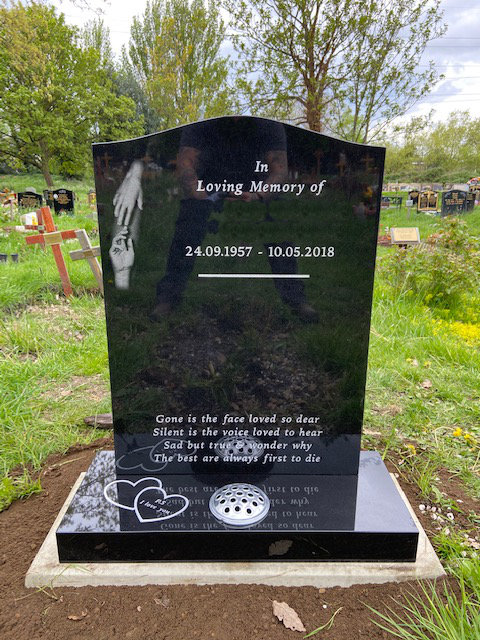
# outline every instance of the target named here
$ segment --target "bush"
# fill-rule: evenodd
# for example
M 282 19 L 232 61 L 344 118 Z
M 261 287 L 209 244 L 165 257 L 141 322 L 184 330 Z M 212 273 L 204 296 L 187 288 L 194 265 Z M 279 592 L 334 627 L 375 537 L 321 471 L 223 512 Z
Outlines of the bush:
M 480 244 L 477 238 L 469 234 L 464 221 L 457 218 L 447 218 L 442 221 L 439 231 L 428 238 L 426 244 L 418 247 L 405 249 L 396 249 L 394 253 L 381 261 L 380 267 L 386 279 L 395 289 L 398 295 L 416 295 L 424 305 L 452 308 L 459 304 L 463 295 L 477 290 L 480 282 Z

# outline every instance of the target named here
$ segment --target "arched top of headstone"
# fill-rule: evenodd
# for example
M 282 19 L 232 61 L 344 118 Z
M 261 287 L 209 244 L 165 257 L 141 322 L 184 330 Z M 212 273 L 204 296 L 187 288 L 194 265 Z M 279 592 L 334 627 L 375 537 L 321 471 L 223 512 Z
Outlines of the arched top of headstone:
M 135 138 L 106 142 L 93 143 L 93 147 L 123 143 L 130 143 L 144 141 L 154 137 L 164 135 L 169 133 L 204 124 L 208 127 L 218 125 L 222 123 L 237 123 L 240 125 L 249 123 L 263 123 L 268 126 L 268 124 L 277 125 L 309 135 L 316 136 L 363 148 L 385 149 L 380 145 L 373 145 L 350 141 L 344 139 L 331 132 L 319 132 L 311 130 L 307 128 L 270 118 L 247 115 L 230 115 L 228 116 L 221 116 L 203 119 L 189 123 L 186 123 L 140 136 Z

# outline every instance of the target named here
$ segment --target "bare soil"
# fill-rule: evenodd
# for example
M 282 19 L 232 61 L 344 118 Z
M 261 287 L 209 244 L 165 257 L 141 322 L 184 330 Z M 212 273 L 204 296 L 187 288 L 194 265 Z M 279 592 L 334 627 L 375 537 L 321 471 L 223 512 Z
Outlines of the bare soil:
M 112 448 L 111 440 L 105 439 L 89 447 L 75 447 L 65 455 L 51 456 L 41 472 L 43 493 L 16 502 L 0 515 L 0 637 L 4 640 L 78 640 L 85 638 L 92 640 L 128 639 L 139 640 L 282 640 L 302 638 L 305 634 L 286 629 L 272 614 L 272 600 L 289 603 L 296 611 L 309 633 L 326 622 L 341 607 L 331 629 L 312 636 L 324 640 L 374 640 L 388 638 L 387 634 L 372 623 L 372 615 L 366 604 L 385 612 L 388 605 L 396 610 L 407 592 L 416 588 L 415 583 L 368 585 L 320 590 L 312 587 L 294 588 L 242 585 L 238 586 L 94 587 L 27 590 L 24 586 L 24 576 L 78 475 L 86 470 L 97 448 Z M 454 479 L 448 479 L 448 486 L 467 512 L 478 507 L 455 483 Z M 408 484 L 403 486 L 420 516 L 428 522 L 429 515 L 419 511 L 420 500 L 414 486 Z M 437 583 L 438 590 L 442 588 L 442 580 Z M 453 580 L 445 579 L 453 586 Z

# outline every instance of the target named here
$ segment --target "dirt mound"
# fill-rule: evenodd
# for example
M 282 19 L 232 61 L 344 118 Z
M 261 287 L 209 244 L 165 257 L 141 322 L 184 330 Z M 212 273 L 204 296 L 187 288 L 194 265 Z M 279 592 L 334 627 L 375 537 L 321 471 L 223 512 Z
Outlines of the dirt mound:
M 396 609 L 407 591 L 415 588 L 415 584 L 360 585 L 346 589 L 336 588 L 321 590 L 312 587 L 294 588 L 243 585 L 239 586 L 97 587 L 43 589 L 38 591 L 24 589 L 24 576 L 78 475 L 87 468 L 97 448 L 111 448 L 111 441 L 105 439 L 93 446 L 74 448 L 65 455 L 50 456 L 42 473 L 43 493 L 12 504 L 9 509 L 0 514 L 0 532 L 2 543 L 0 555 L 0 635 L 3 640 L 77 640 L 84 638 L 99 640 L 121 639 L 146 640 L 184 640 L 190 638 L 205 640 L 265 640 L 300 639 L 304 634 L 286 629 L 272 614 L 272 600 L 287 603 L 296 610 L 308 632 L 325 623 L 342 606 L 330 630 L 321 632 L 322 640 L 374 640 L 387 638 L 386 634 L 371 622 L 372 614 L 365 605 L 385 611 L 387 604 Z M 408 484 L 406 489 L 413 504 L 418 505 L 419 499 Z

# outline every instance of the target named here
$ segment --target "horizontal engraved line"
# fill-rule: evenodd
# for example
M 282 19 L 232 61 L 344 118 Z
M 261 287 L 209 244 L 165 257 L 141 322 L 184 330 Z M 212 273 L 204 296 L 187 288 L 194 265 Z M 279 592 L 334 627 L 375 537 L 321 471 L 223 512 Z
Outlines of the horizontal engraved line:
M 305 274 L 250 274 L 246 273 L 242 274 L 228 273 L 230 274 L 198 274 L 198 278 L 239 278 L 246 279 L 250 278 L 265 279 L 309 279 L 311 275 Z

